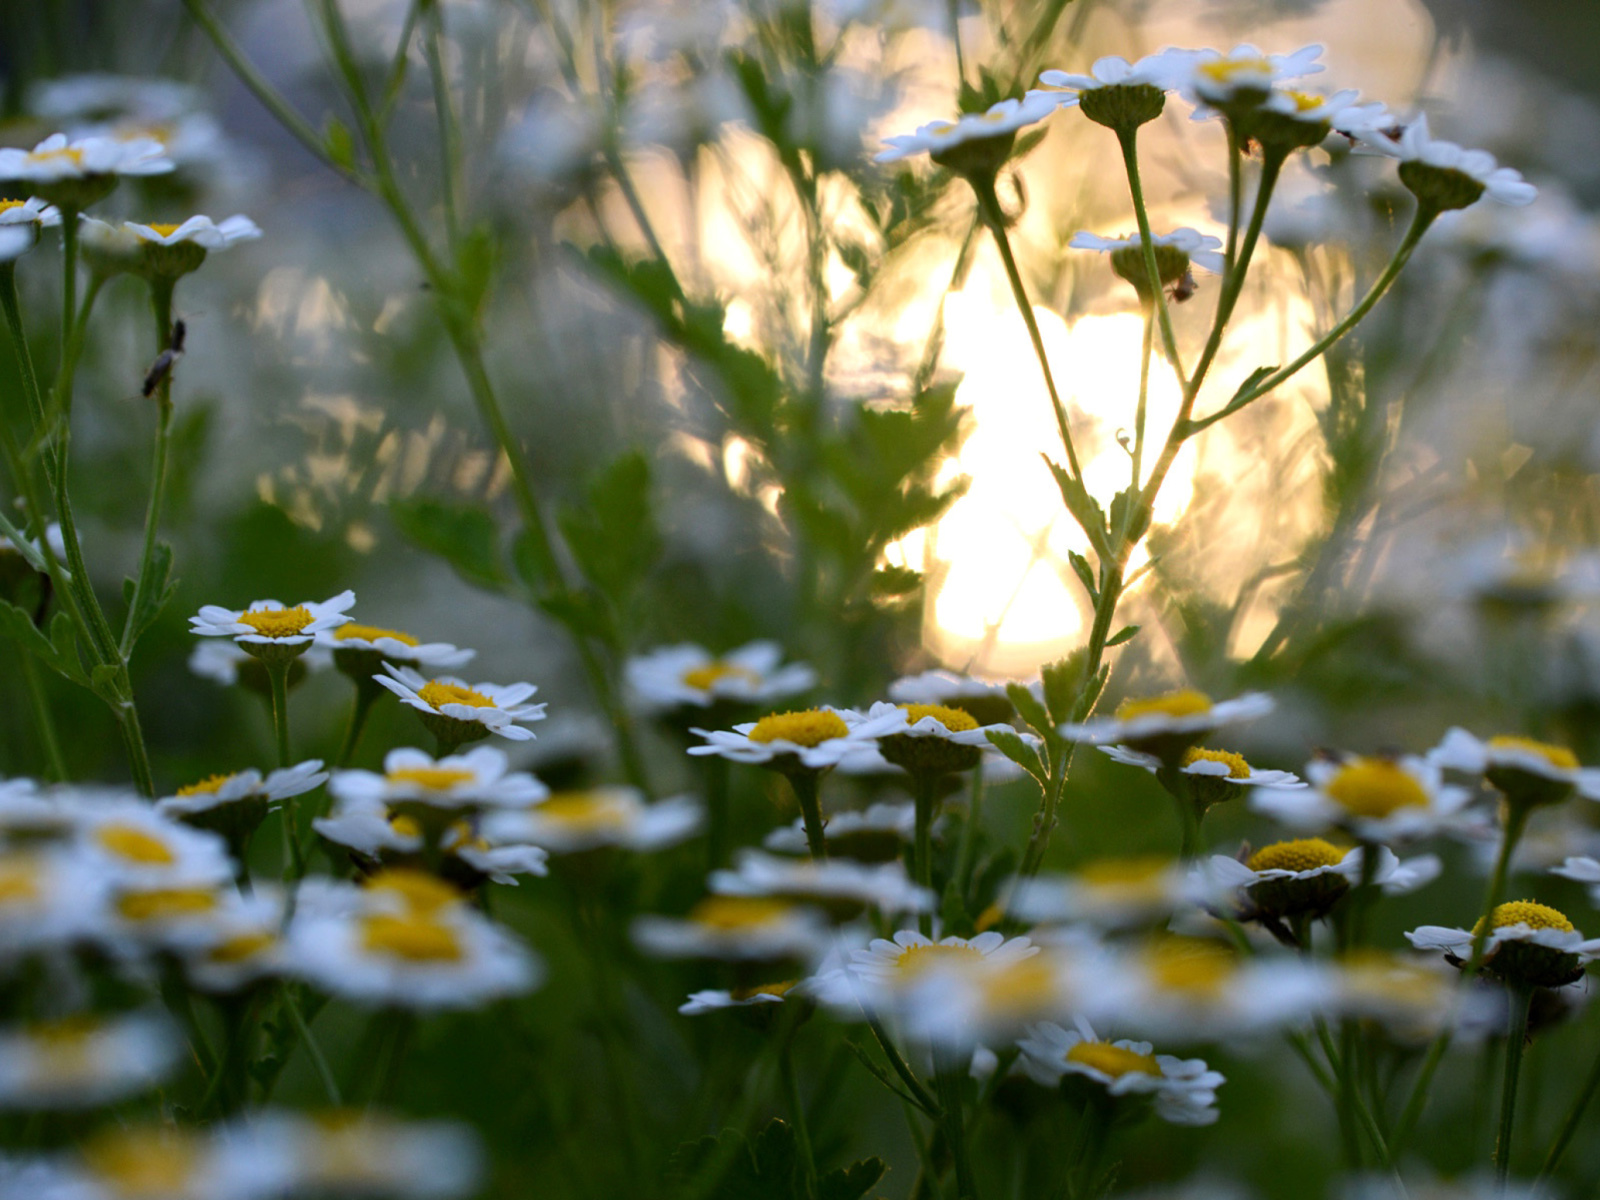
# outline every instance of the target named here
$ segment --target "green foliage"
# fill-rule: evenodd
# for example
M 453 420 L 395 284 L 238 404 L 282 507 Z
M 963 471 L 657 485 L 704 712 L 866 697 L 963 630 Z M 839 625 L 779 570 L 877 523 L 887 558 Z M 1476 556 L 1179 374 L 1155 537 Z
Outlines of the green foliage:
M 442 558 L 467 582 L 492 590 L 500 590 L 507 581 L 499 547 L 499 535 L 493 517 L 482 508 L 451 504 L 424 497 L 392 502 L 389 511 L 403 535 L 421 548 Z
M 791 1125 L 775 1118 L 749 1140 L 733 1129 L 680 1146 L 668 1164 L 668 1180 L 674 1187 L 674 1200 L 812 1200 Z M 815 1200 L 861 1200 L 887 1169 L 881 1159 L 869 1158 L 824 1174 L 817 1181 Z
M 78 652 L 73 624 L 64 612 L 58 612 L 50 622 L 48 638 L 35 624 L 31 615 L 10 602 L 0 600 L 0 633 L 40 660 L 63 677 L 81 686 L 90 687 L 90 679 L 84 670 Z
M 566 507 L 558 521 L 569 550 L 588 581 L 614 604 L 625 608 L 660 554 L 661 542 L 651 502 L 650 462 L 640 451 L 629 451 L 618 457 L 593 479 L 585 491 L 585 503 Z

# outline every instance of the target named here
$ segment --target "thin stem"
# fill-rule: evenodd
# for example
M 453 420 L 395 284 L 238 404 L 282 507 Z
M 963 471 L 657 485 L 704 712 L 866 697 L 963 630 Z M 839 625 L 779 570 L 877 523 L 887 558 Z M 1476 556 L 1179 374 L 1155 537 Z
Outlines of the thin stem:
M 709 869 L 716 869 L 722 865 L 727 850 L 730 818 L 729 806 L 730 762 L 718 755 L 710 755 L 703 758 L 703 775 L 707 814 L 707 856 Z
M 336 762 L 339 768 L 347 767 L 353 758 L 372 707 L 383 692 L 378 686 L 366 681 L 358 681 L 351 714 Z
M 271 706 L 279 766 L 285 768 L 291 765 L 288 716 L 287 680 L 289 662 L 264 661 L 270 685 Z M 285 879 L 291 881 L 301 880 L 305 874 L 305 864 L 300 842 L 297 814 L 296 797 L 287 797 L 281 803 L 280 814 L 285 855 Z
M 51 779 L 57 782 L 65 782 L 68 776 L 53 715 L 43 681 L 30 652 L 19 648 L 22 670 L 36 726 L 44 751 Z
M 459 244 L 460 236 L 458 193 L 460 184 L 461 158 L 453 108 L 442 50 L 444 37 L 443 16 L 440 3 L 430 0 L 425 5 L 426 36 L 423 41 L 433 93 L 442 176 L 441 193 L 447 238 L 453 253 Z
M 1144 307 L 1143 336 L 1141 346 L 1140 377 L 1135 419 L 1135 433 L 1131 460 L 1131 477 L 1130 490 L 1137 493 L 1142 485 L 1142 460 L 1145 443 L 1148 394 L 1155 324 L 1153 307 L 1147 303 Z M 1128 534 L 1125 526 L 1115 534 L 1119 542 Z M 1132 516 L 1131 507 L 1124 510 L 1128 517 Z
M 1499 1130 L 1495 1154 L 1495 1172 L 1498 1188 L 1504 1189 L 1509 1174 L 1518 1083 L 1527 1036 L 1532 994 L 1532 988 L 1524 984 L 1511 988 L 1510 1028 L 1507 1035 L 1504 1074 L 1501 1098 Z
M 932 891 L 932 862 L 931 829 L 939 807 L 942 776 L 919 771 L 913 777 L 915 808 L 913 877 L 918 885 L 927 891 Z M 932 910 L 921 913 L 919 920 L 921 931 L 925 936 L 932 933 Z
M 149 497 L 145 522 L 141 557 L 119 647 L 120 657 L 128 659 L 138 634 L 137 623 L 149 599 L 166 479 L 170 427 L 173 409 L 171 396 L 172 374 L 170 369 L 158 385 L 155 398 L 158 408 Z M 157 332 L 156 347 L 158 354 L 171 348 L 173 280 L 163 279 L 151 283 L 151 303 Z
M 785 774 L 800 807 L 811 859 L 820 862 L 826 861 L 828 857 L 819 797 L 819 772 L 803 768 Z
M 958 857 L 956 879 L 962 895 L 965 899 L 975 864 L 977 838 L 976 832 L 980 822 L 984 792 L 984 775 L 982 760 L 972 770 L 972 778 L 969 791 L 968 815 L 963 831 Z
M 1238 245 L 1238 238 L 1242 208 L 1242 154 L 1240 140 L 1232 122 L 1225 122 L 1229 161 L 1229 220 L 1224 257 L 1225 266 L 1224 281 L 1232 279 Z
M 779 1069 L 787 1103 L 791 1113 L 796 1141 L 806 1179 L 805 1195 L 811 1195 L 815 1190 L 818 1176 L 818 1172 L 814 1149 L 809 1133 L 805 1107 L 798 1085 L 792 1054 L 793 1030 L 783 1038 L 779 1055 Z
M 330 1104 L 336 1108 L 342 1106 L 341 1094 L 334 1075 L 324 1053 L 316 1039 L 290 988 L 284 987 L 284 1007 L 288 1012 L 318 1076 Z
M 69 378 L 69 361 L 73 340 L 75 318 L 77 313 L 78 211 L 65 209 L 61 212 L 62 256 L 62 299 L 60 345 L 60 361 L 58 382 Z
M 20 312 L 20 302 L 15 277 L 15 260 L 0 265 L 0 303 L 16 354 L 25 397 L 35 426 L 43 425 L 44 407 L 40 387 L 32 358 L 29 352 Z
M 1143 252 L 1149 296 L 1147 302 L 1155 306 L 1161 330 L 1164 350 L 1180 381 L 1184 381 L 1184 372 L 1172 327 L 1169 308 L 1156 261 L 1155 248 L 1142 188 L 1137 155 L 1137 128 L 1117 131 Z
M 964 1088 L 965 1074 L 958 1054 L 953 1060 L 941 1052 L 936 1052 L 943 1059 L 935 1068 L 935 1086 L 939 1099 L 942 1125 L 954 1166 L 959 1200 L 976 1200 L 977 1190 L 970 1159 L 964 1122 Z
M 880 1019 L 871 1011 L 864 1009 L 864 1014 L 868 1025 L 891 1067 L 919 1106 L 928 1114 L 937 1114 L 940 1110 L 940 1103 L 926 1088 L 906 1063 L 893 1044 Z
M 1200 851 L 1200 817 L 1195 807 L 1189 777 L 1175 764 L 1163 764 L 1158 773 L 1158 780 L 1174 800 L 1181 828 L 1180 858 L 1185 861 L 1192 860 Z

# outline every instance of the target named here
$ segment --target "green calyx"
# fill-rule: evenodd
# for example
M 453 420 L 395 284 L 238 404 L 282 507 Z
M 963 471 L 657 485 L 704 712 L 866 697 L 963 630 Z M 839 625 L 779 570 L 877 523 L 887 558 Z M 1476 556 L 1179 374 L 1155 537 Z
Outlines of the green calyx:
M 1160 116 L 1164 108 L 1165 95 L 1162 89 L 1150 84 L 1122 84 L 1089 89 L 1079 93 L 1079 106 L 1088 119 L 1120 133 L 1130 132 Z

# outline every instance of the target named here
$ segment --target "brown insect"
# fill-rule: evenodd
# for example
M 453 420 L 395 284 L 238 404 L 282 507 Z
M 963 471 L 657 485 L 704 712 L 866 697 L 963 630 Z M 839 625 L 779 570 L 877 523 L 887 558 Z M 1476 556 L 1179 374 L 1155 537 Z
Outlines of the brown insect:
M 168 348 L 162 351 L 154 361 L 145 376 L 141 394 L 146 398 L 150 398 L 161 384 L 170 377 L 178 362 L 183 357 L 186 332 L 186 324 L 180 319 L 174 322 L 169 340 Z
M 1169 293 L 1171 300 L 1176 303 L 1182 303 L 1193 297 L 1198 290 L 1198 286 L 1191 270 L 1186 269 L 1183 274 L 1173 285 Z

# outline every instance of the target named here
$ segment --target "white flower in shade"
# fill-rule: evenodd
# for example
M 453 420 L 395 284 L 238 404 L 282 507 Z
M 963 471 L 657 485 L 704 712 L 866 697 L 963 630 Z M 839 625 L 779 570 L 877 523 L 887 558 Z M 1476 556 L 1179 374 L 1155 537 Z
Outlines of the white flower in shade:
M 322 837 L 367 859 L 375 861 L 392 857 L 420 854 L 424 844 L 419 828 L 402 828 L 403 818 L 392 816 L 381 799 L 369 796 L 337 797 L 329 815 L 313 819 L 313 828 Z
M 251 219 L 242 215 L 231 216 L 218 223 L 203 215 L 195 215 L 178 224 L 142 224 L 135 222 L 125 222 L 126 229 L 139 241 L 167 247 L 188 243 L 208 251 L 226 249 L 241 241 L 252 240 L 261 237 L 261 230 Z
M 29 250 L 37 243 L 40 229 L 61 224 L 59 210 L 35 196 L 24 201 L 0 199 L 0 261 L 8 261 Z
M 389 806 L 417 803 L 437 808 L 468 810 L 496 807 L 522 808 L 547 798 L 550 790 L 530 773 L 508 771 L 509 761 L 505 753 L 492 747 L 479 747 L 460 754 L 436 759 L 420 749 L 394 749 L 385 756 L 383 773 L 352 769 L 335 772 L 329 792 L 341 801 L 378 801 Z
M 466 736 L 451 735 L 447 740 L 462 741 L 492 733 L 513 741 L 533 740 L 535 734 L 521 725 L 544 719 L 546 706 L 542 703 L 530 705 L 523 703 L 537 691 L 536 685 L 524 682 L 505 685 L 489 683 L 468 684 L 458 679 L 446 677 L 430 680 L 410 669 L 384 662 L 385 675 L 373 675 L 376 682 L 400 698 L 402 702 L 422 713 L 426 724 L 432 718 L 444 718 L 459 725 Z M 430 722 L 430 730 L 439 733 Z
M 1439 766 L 1415 755 L 1398 758 L 1353 756 L 1341 759 L 1324 758 L 1312 761 L 1305 769 L 1310 787 L 1288 790 L 1271 787 L 1253 789 L 1249 797 L 1252 809 L 1299 830 L 1315 833 L 1334 828 L 1344 829 L 1361 841 L 1391 843 L 1417 839 L 1443 830 L 1463 827 L 1463 810 L 1472 797 L 1468 790 L 1443 784 Z
M 179 788 L 176 793 L 157 802 L 156 811 L 167 817 L 181 820 L 209 810 L 232 804 L 260 801 L 271 807 L 281 800 L 310 792 L 329 779 L 321 760 L 313 758 L 295 766 L 272 771 L 264 777 L 259 770 L 251 769 L 224 775 L 214 775 L 197 783 Z
M 471 1129 L 455 1122 L 404 1120 L 371 1111 L 341 1110 L 315 1115 L 268 1113 L 255 1122 L 249 1135 L 291 1169 L 287 1193 L 327 1197 L 392 1197 L 398 1200 L 450 1200 L 477 1192 L 485 1166 L 480 1144 Z
M 1512 901 L 1497 906 L 1491 915 L 1483 952 L 1482 969 L 1509 981 L 1543 987 L 1560 987 L 1582 978 L 1584 965 L 1600 957 L 1600 939 L 1585 939 L 1564 914 L 1551 907 L 1531 901 Z M 1437 926 L 1422 926 L 1404 935 L 1418 950 L 1441 950 L 1452 963 L 1469 960 L 1476 930 Z
M 77 811 L 78 845 L 86 860 L 114 884 L 143 888 L 174 888 L 205 887 L 231 881 L 234 873 L 223 839 L 212 833 L 182 825 L 145 802 L 109 800 L 86 803 Z
M 1397 140 L 1375 129 L 1362 139 L 1365 146 L 1381 154 L 1400 160 L 1400 180 L 1423 201 L 1447 210 L 1466 207 L 1486 195 L 1501 204 L 1519 206 L 1531 203 L 1539 192 L 1514 169 L 1498 165 L 1493 155 L 1484 150 L 1469 150 L 1453 142 L 1432 139 L 1426 115 L 1419 115 L 1416 120 L 1405 126 Z
M 75 828 L 73 805 L 61 803 L 63 792 L 44 790 L 32 779 L 19 778 L 0 781 L 0 842 L 60 842 L 70 837 Z
M 858 916 L 864 907 L 888 914 L 930 911 L 937 899 L 931 891 L 913 884 L 900 861 L 867 866 L 844 858 L 822 862 L 777 857 L 747 848 L 738 854 L 735 870 L 714 870 L 709 879 L 710 890 L 717 895 L 771 897 L 820 905 L 839 920 Z
M 1059 101 L 1056 96 L 1040 91 L 1031 91 L 1022 99 L 1009 99 L 1000 101 L 981 114 L 964 114 L 954 121 L 936 121 L 919 126 L 913 134 L 894 135 L 884 139 L 887 148 L 874 157 L 877 163 L 891 163 L 927 152 L 938 162 L 962 145 L 1010 136 L 1021 129 L 1044 119 L 1057 109 Z
M 719 657 L 699 645 L 685 644 L 664 647 L 627 659 L 624 675 L 631 699 L 645 711 L 660 712 L 683 706 L 706 708 L 719 700 L 745 704 L 764 704 L 809 690 L 817 683 L 816 673 L 810 666 L 798 663 L 782 665 L 783 650 L 777 642 L 757 640 Z
M 890 684 L 887 693 L 891 700 L 902 705 L 934 705 L 962 709 L 972 715 L 981 726 L 1008 721 L 1014 711 L 1005 684 L 942 670 L 930 670 L 916 675 L 901 677 Z
M 146 1012 L 100 1017 L 87 1015 L 0 1029 L 0 1108 L 53 1109 L 98 1107 L 135 1095 L 157 1085 L 176 1064 L 179 1046 L 169 1022 Z
M 904 714 L 897 709 L 871 718 L 853 709 L 823 708 L 771 714 L 758 721 L 735 725 L 732 731 L 691 730 L 708 743 L 688 748 L 689 755 L 715 754 L 736 762 L 790 769 L 828 770 L 855 756 L 877 755 L 876 738 L 904 726 Z
M 476 651 L 457 647 L 447 643 L 424 643 L 402 631 L 351 622 L 319 633 L 316 640 L 318 646 L 332 653 L 334 662 L 344 669 L 347 661 L 353 666 L 366 667 L 359 674 L 366 676 L 375 673 L 383 661 L 435 671 L 451 670 L 461 667 L 475 657 Z
M 164 121 L 196 108 L 203 103 L 203 93 L 193 85 L 169 79 L 96 72 L 83 72 L 42 80 L 30 86 L 27 97 L 27 109 L 41 118 L 65 122 L 105 118 L 123 115 L 140 116 L 152 121 Z
M 1560 865 L 1549 868 L 1549 873 L 1564 878 L 1587 885 L 1592 902 L 1600 902 L 1600 862 L 1589 856 L 1569 856 Z
M 1038 80 L 1048 86 L 1078 93 L 1110 87 L 1152 86 L 1164 91 L 1176 88 L 1183 82 L 1196 52 L 1170 48 L 1141 58 L 1133 63 L 1120 56 L 1108 56 L 1098 59 L 1092 64 L 1088 75 L 1073 74 L 1059 69 L 1044 70 Z M 1063 106 L 1078 103 L 1078 95 L 1066 95 L 1057 100 Z
M 1362 848 L 1340 848 L 1319 837 L 1274 843 L 1257 850 L 1244 861 L 1224 856 L 1212 856 L 1199 872 L 1214 885 L 1240 894 L 1243 916 L 1274 919 L 1323 916 L 1362 879 L 1364 858 Z M 1379 846 L 1370 883 L 1381 888 L 1385 895 L 1406 895 L 1438 877 L 1443 867 L 1438 857 L 1429 853 L 1403 862 L 1387 847 Z
M 380 798 L 350 795 L 337 801 L 331 815 L 313 820 L 313 827 L 320 836 L 370 862 L 406 863 L 419 856 L 424 846 L 422 826 L 411 814 L 391 812 Z M 505 886 L 518 886 L 518 875 L 548 875 L 548 852 L 543 848 L 516 841 L 492 842 L 480 832 L 470 817 L 461 817 L 445 828 L 440 844 L 444 852 L 474 872 Z
M 1209 1068 L 1204 1060 L 1153 1054 L 1152 1043 L 1128 1040 L 1100 1041 L 1087 1022 L 1079 1022 L 1079 1028 L 1070 1031 L 1055 1023 L 1035 1024 L 1017 1044 L 1022 1053 L 1017 1063 L 1030 1078 L 1046 1087 L 1057 1087 L 1066 1075 L 1080 1076 L 1105 1088 L 1110 1097 L 1152 1097 L 1156 1115 L 1172 1124 L 1202 1126 L 1217 1121 L 1216 1089 L 1226 1081 L 1222 1074 Z
M 39 185 L 117 175 L 141 176 L 171 172 L 173 165 L 160 142 L 147 138 L 125 141 L 107 138 L 92 137 L 71 141 L 62 133 L 48 137 L 29 151 L 13 148 L 0 148 L 0 179 Z
M 231 640 L 208 639 L 197 642 L 187 661 L 188 669 L 195 675 L 225 687 L 236 686 L 243 681 L 265 692 L 269 685 L 262 667 L 255 657 Z M 314 644 L 291 663 L 287 683 L 292 687 L 307 674 L 325 670 L 333 665 L 332 654 Z
M 1343 954 L 1329 965 L 1329 1015 L 1354 1017 L 1380 1022 L 1391 1036 L 1415 1045 L 1433 1039 L 1444 1029 L 1481 1038 L 1504 1030 L 1504 996 L 1496 989 L 1461 989 L 1458 973 L 1439 957 L 1400 954 L 1368 949 Z
M 861 811 L 841 811 L 827 817 L 823 827 L 830 854 L 862 862 L 881 862 L 899 859 L 903 846 L 913 841 L 915 825 L 915 804 L 909 801 L 896 803 L 878 802 Z M 803 818 L 796 818 L 792 823 L 769 832 L 763 843 L 766 849 L 786 854 L 803 855 L 809 853 Z
M 698 831 L 703 817 L 699 802 L 689 797 L 674 797 L 647 804 L 637 788 L 613 786 L 551 794 L 547 799 L 522 811 L 500 810 L 484 813 L 480 826 L 483 836 L 492 844 L 531 844 L 560 855 L 611 846 L 637 851 L 654 851 L 681 841 Z
M 834 946 L 834 934 L 823 915 L 814 907 L 776 898 L 753 896 L 709 896 L 697 903 L 683 919 L 649 915 L 636 918 L 632 926 L 633 940 L 646 952 L 665 958 L 707 958 L 740 961 L 794 960 L 803 963 L 815 963 Z
M 1085 864 L 1072 874 L 1039 876 L 1018 881 L 1009 898 L 1007 911 L 1029 923 L 1085 922 L 1096 926 L 1117 927 L 1145 924 L 1184 909 L 1216 903 L 1229 893 L 1228 885 L 1193 870 L 1183 862 L 1169 858 L 1152 856 L 1128 858 L 1101 858 Z
M 316 902 L 299 906 L 285 936 L 285 971 L 328 993 L 370 1005 L 423 1010 L 474 1008 L 534 988 L 542 975 L 539 961 L 507 931 L 476 913 L 447 884 L 409 873 L 388 870 L 370 878 L 364 888 L 334 889 Z
M 1121 744 L 1139 752 L 1160 755 L 1161 750 L 1174 747 L 1179 755 L 1214 729 L 1237 722 L 1257 719 L 1270 713 L 1275 706 L 1271 697 L 1263 693 L 1246 693 L 1229 701 L 1215 702 L 1202 692 L 1186 689 L 1151 697 L 1126 700 L 1117 709 L 1114 716 L 1060 726 L 1059 733 L 1069 740 L 1094 744 Z
M 845 1012 L 906 1011 L 920 985 L 933 976 L 943 979 L 946 970 L 974 970 L 997 974 L 1039 954 L 1039 948 L 1027 937 L 1009 938 L 996 931 L 983 932 L 970 939 L 950 935 L 936 941 L 912 929 L 901 929 L 890 939 L 874 938 L 867 947 L 852 951 L 844 968 L 819 979 L 819 988 L 827 1001 Z
M 171 1124 L 132 1126 L 117 1121 L 75 1144 L 70 1155 L 47 1159 L 9 1161 L 0 1183 L 0 1197 L 10 1200 L 202 1200 L 263 1200 L 288 1193 L 293 1165 L 254 1135 L 250 1128 L 201 1128 Z
M 686 1001 L 676 1010 L 683 1015 L 699 1015 L 734 1008 L 743 1008 L 782 1003 L 792 996 L 798 998 L 808 994 L 807 980 L 786 980 L 772 983 L 728 990 L 704 990 L 690 993 Z
M 1453 727 L 1427 756 L 1429 762 L 1445 769 L 1486 776 L 1488 782 L 1516 802 L 1551 803 L 1566 799 L 1575 790 L 1587 799 L 1600 801 L 1600 768 L 1582 768 L 1573 752 L 1565 747 L 1519 736 L 1499 735 L 1482 741 L 1461 727 Z
M 1193 1041 L 1268 1034 L 1310 1016 L 1325 996 L 1327 986 L 1320 968 L 1296 959 L 1274 958 L 1240 959 L 1230 946 L 1209 939 L 1169 936 L 1152 941 L 1123 955 L 1114 971 L 1109 972 L 1100 999 L 1105 1008 L 1116 1013 L 1119 1022 L 1164 1039 Z
M 271 599 L 254 601 L 244 610 L 230 610 L 216 606 L 203 606 L 197 615 L 190 618 L 191 632 L 200 636 L 229 638 L 247 648 L 254 646 L 273 646 L 290 647 L 310 645 L 317 633 L 340 626 L 350 620 L 344 613 L 356 603 L 353 591 L 347 590 L 324 602 L 306 602 L 290 607 Z
M 285 897 L 278 888 L 257 884 L 249 894 L 226 893 L 204 924 L 203 933 L 189 940 L 182 953 L 184 971 L 191 984 L 203 991 L 223 994 L 235 992 L 256 982 L 283 974 L 284 948 L 281 934 L 285 915 Z
M 1101 946 L 1090 936 L 1059 937 L 1047 943 L 990 955 L 936 952 L 927 961 L 911 960 L 911 976 L 884 994 L 859 986 L 859 1002 L 869 1009 L 882 1006 L 895 1012 L 907 1035 L 921 1043 L 962 1050 L 1011 1041 L 1030 1025 L 1089 1007 L 1097 1011 L 1111 962 Z
M 1221 239 L 1211 235 L 1204 235 L 1189 227 L 1181 227 L 1169 233 L 1152 235 L 1152 244 L 1158 250 L 1158 270 L 1161 266 L 1160 249 L 1165 247 L 1182 252 L 1190 262 L 1210 272 L 1220 274 L 1224 268 Z M 1142 238 L 1136 233 L 1122 239 L 1107 238 L 1084 231 L 1077 231 L 1069 242 L 1071 248 L 1106 252 L 1116 256 L 1124 251 L 1139 254 L 1139 272 L 1143 275 Z
M 1190 746 L 1179 759 L 1179 772 L 1186 778 L 1192 800 L 1203 808 L 1237 798 L 1249 787 L 1302 788 L 1306 784 L 1292 772 L 1253 767 L 1237 752 Z M 1161 764 L 1156 756 L 1119 745 L 1097 747 L 1115 762 L 1142 768 L 1153 774 L 1159 771 Z
M 127 883 L 112 888 L 96 933 L 99 943 L 113 956 L 126 959 L 157 951 L 186 955 L 215 943 L 216 924 L 236 893 L 216 885 L 190 884 L 149 884 Z
M 1321 57 L 1323 46 L 1308 45 L 1286 55 L 1269 55 L 1248 44 L 1240 44 L 1225 54 L 1209 49 L 1193 52 L 1184 62 L 1186 73 L 1176 84 L 1188 98 L 1220 107 L 1240 99 L 1260 101 L 1275 84 L 1324 71 L 1325 67 L 1316 61 Z
M 105 873 L 69 848 L 52 845 L 0 852 L 0 959 L 9 959 L 35 950 L 64 947 L 98 934 L 104 925 L 104 903 L 108 888 Z

